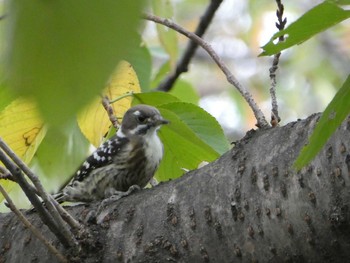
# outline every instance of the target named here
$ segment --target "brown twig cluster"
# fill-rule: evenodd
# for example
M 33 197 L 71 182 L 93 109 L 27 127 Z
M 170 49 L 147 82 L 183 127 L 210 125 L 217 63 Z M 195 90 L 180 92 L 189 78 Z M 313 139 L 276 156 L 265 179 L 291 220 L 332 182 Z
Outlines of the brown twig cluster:
M 0 161 L 7 167 L 1 169 L 2 173 L 7 175 L 7 180 L 9 178 L 19 184 L 22 189 L 34 207 L 42 221 L 46 224 L 51 231 L 65 248 L 70 248 L 73 253 L 78 253 L 81 249 L 73 233 L 74 231 L 81 230 L 82 226 L 63 209 L 44 189 L 39 179 L 27 166 L 7 145 L 0 137 Z M 34 235 L 38 237 L 48 248 L 53 253 L 54 253 L 61 262 L 68 262 L 68 260 L 41 235 L 35 227 L 31 225 L 29 221 L 24 216 L 15 206 L 5 190 L 1 187 L 0 189 L 6 200 L 10 209 L 17 215 L 24 225 L 30 229 Z M 31 182 L 30 184 L 24 175 L 24 174 L 28 177 Z M 45 206 L 39 198 L 39 197 L 44 201 Z
M 56 255 L 60 262 L 68 262 L 68 260 L 42 235 L 40 231 L 29 222 L 23 214 L 17 208 L 3 187 L 0 184 L 0 191 L 1 193 L 4 197 L 7 202 L 8 207 L 15 213 L 20 220 L 27 228 L 31 230 L 31 231 L 39 240 L 43 242 L 43 243 L 53 255 Z

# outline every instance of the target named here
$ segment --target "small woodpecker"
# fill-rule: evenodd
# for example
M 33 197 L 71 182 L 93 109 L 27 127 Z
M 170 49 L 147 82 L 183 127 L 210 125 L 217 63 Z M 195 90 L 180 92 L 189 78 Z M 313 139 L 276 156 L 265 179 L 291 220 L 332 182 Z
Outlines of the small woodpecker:
M 145 105 L 138 105 L 131 108 L 125 113 L 121 126 L 115 135 L 100 146 L 83 162 L 72 178 L 54 197 L 60 203 L 65 201 L 76 202 L 90 202 L 107 198 L 135 188 L 143 188 L 153 177 L 163 156 L 163 145 L 157 133 L 161 125 L 170 123 L 164 119 L 156 108 Z

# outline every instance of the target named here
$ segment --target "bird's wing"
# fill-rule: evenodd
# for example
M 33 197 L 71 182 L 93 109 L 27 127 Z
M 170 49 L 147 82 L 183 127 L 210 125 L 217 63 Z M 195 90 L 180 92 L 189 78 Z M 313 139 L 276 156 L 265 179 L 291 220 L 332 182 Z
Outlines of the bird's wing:
M 81 165 L 73 175 L 60 189 L 61 190 L 67 185 L 75 181 L 83 181 L 85 177 L 87 177 L 91 172 L 97 168 L 105 166 L 111 163 L 114 157 L 120 153 L 125 147 L 129 139 L 125 137 L 118 137 L 115 135 L 109 140 L 104 143 L 95 150 Z

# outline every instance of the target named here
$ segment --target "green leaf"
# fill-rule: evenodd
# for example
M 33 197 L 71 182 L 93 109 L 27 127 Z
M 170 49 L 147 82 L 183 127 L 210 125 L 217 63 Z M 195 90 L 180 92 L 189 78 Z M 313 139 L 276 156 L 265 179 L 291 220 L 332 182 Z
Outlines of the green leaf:
M 350 17 L 350 11 L 342 9 L 335 4 L 330 2 L 323 2 L 307 12 L 301 17 L 296 21 L 290 25 L 284 30 L 275 33 L 271 39 L 267 44 L 262 47 L 263 51 L 260 56 L 272 55 L 297 44 L 300 44 L 307 40 L 313 36 L 333 26 Z M 285 41 L 275 44 L 272 42 L 282 35 L 286 37 Z
M 178 46 L 177 33 L 173 30 L 169 28 L 159 24 L 156 25 L 159 39 L 164 49 L 169 56 L 171 68 L 175 68 L 178 54 Z M 160 1 L 158 0 L 153 0 L 152 5 L 154 14 L 164 18 L 173 19 L 173 8 L 171 2 L 168 0 L 164 0 Z
M 197 168 L 199 164 L 203 161 L 211 162 L 217 158 L 219 154 L 207 144 L 200 139 L 178 115 L 165 107 L 158 107 L 163 117 L 171 122 L 160 129 L 159 135 L 164 145 L 164 157 L 157 172 L 156 177 L 159 181 L 163 181 L 176 178 L 182 175 L 184 171 L 181 169 L 184 168 L 190 170 Z
M 134 94 L 133 106 L 140 103 L 156 106 L 160 111 L 163 117 L 170 121 L 170 125 L 163 126 L 159 133 L 164 145 L 165 150 L 165 154 L 157 173 L 156 178 L 162 181 L 179 177 L 183 174 L 182 167 L 189 170 L 196 169 L 201 162 L 205 161 L 209 162 L 214 160 L 221 154 L 227 151 L 229 147 L 222 130 L 220 126 L 212 116 L 196 105 L 189 103 L 181 102 L 175 97 L 167 93 L 159 92 L 150 92 L 148 93 Z
M 227 140 L 221 127 L 215 118 L 201 108 L 195 105 L 190 103 L 178 102 L 166 104 L 159 106 L 159 109 L 166 109 L 171 111 L 177 115 L 200 139 L 212 147 L 217 153 L 222 154 L 229 150 L 229 145 Z
M 199 96 L 197 92 L 191 84 L 191 83 L 188 82 L 182 79 L 178 79 L 175 84 L 173 88 L 171 89 L 169 93 L 175 96 L 184 102 L 188 102 L 194 104 L 198 104 L 199 98 Z
M 170 69 L 170 63 L 168 59 L 161 67 L 160 67 L 158 71 L 154 77 L 152 81 L 152 88 L 156 88 L 168 73 L 169 73 Z
M 89 144 L 83 135 L 75 122 L 61 130 L 53 129 L 49 129 L 44 139 L 40 145 L 36 153 L 33 164 L 36 166 L 40 167 L 39 173 L 44 182 L 51 182 L 47 187 L 48 189 L 56 191 L 65 181 L 69 180 L 80 164 L 88 155 Z
M 86 104 L 103 89 L 111 73 L 128 48 L 128 44 L 130 40 L 137 38 L 136 30 L 143 1 L 117 1 L 113 0 L 95 1 L 76 0 L 72 1 L 57 0 L 53 1 L 28 1 L 15 0 L 8 1 L 9 5 L 4 22 L 7 26 L 6 45 L 7 49 L 5 53 L 6 57 L 5 72 L 9 86 L 24 96 L 33 95 L 44 118 L 50 124 L 61 125 L 74 117 L 74 114 Z
M 135 71 L 139 81 L 140 85 L 142 91 L 145 92 L 150 90 L 150 83 L 152 67 L 152 59 L 149 51 L 147 47 L 142 43 L 138 43 L 138 45 L 131 49 L 125 59 L 127 61 L 131 64 Z
M 14 100 L 14 97 L 11 93 L 7 87 L 4 87 L 4 83 L 1 83 L 0 86 L 0 111 L 1 111 Z
M 341 88 L 327 107 L 323 113 L 321 117 L 312 134 L 309 139 L 309 144 L 304 147 L 298 157 L 295 163 L 295 168 L 300 169 L 309 163 L 318 153 L 323 147 L 330 137 L 334 132 L 341 124 L 344 120 L 350 113 L 350 74 Z
M 134 99 L 133 100 L 132 105 L 143 104 L 145 104 L 153 106 L 157 106 L 162 104 L 174 102 L 179 101 L 179 99 L 174 96 L 164 92 L 149 92 L 145 93 L 137 93 L 133 94 Z

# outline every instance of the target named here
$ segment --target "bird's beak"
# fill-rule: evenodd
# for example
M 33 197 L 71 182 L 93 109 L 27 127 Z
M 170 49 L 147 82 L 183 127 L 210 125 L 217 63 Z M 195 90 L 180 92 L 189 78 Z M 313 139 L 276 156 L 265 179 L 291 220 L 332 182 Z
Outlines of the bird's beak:
M 161 118 L 157 120 L 156 121 L 155 123 L 156 125 L 157 126 L 168 124 L 170 123 L 168 120 Z

